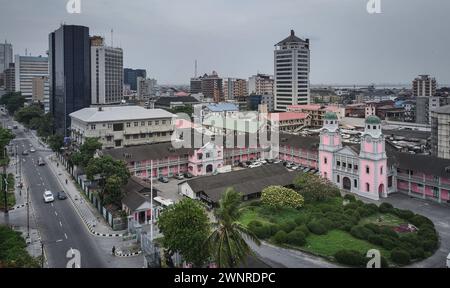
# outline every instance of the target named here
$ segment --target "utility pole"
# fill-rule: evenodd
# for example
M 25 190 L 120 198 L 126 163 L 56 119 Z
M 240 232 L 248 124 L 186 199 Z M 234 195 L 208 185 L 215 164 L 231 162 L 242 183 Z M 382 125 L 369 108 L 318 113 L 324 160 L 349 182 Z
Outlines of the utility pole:
M 27 187 L 27 238 L 31 237 L 30 236 L 30 222 L 29 209 L 30 205 L 29 200 L 29 187 Z
M 3 167 L 3 174 L 2 178 L 4 177 L 6 178 L 2 179 L 4 183 L 4 213 L 7 214 L 8 214 L 7 194 L 7 184 L 6 165 L 8 164 L 4 163 L 6 164 Z M 4 159 L 6 162 L 7 154 L 7 149 L 5 146 L 4 151 Z M 2 182 L 2 187 L 3 187 L 3 183 Z
M 41 258 L 41 268 L 44 268 L 44 244 L 45 243 L 41 242 L 41 255 L 42 253 Z

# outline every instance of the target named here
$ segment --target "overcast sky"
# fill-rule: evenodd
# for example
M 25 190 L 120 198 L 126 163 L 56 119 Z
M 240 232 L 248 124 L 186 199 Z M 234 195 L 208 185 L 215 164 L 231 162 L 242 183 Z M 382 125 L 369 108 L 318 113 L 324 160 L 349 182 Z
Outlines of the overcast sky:
M 149 75 L 164 84 L 187 84 L 194 73 L 194 59 L 198 60 L 199 74 L 216 70 L 220 76 L 246 78 L 258 72 L 273 74 L 273 45 L 289 35 L 292 28 L 300 38 L 311 38 L 311 83 L 316 84 L 408 83 L 419 74 L 433 74 L 441 84 L 450 83 L 450 0 L 381 0 L 382 14 L 369 14 L 366 10 L 367 0 L 124 0 L 81 0 L 81 14 L 70 14 L 66 12 L 66 0 L 0 0 L 0 42 L 6 39 L 14 44 L 14 53 L 25 54 L 25 48 L 34 55 L 44 54 L 48 47 L 48 34 L 59 27 L 60 23 L 84 25 L 90 27 L 90 34 L 104 35 L 109 44 L 111 40 L 110 29 L 114 29 L 114 45 L 124 48 L 124 67 L 147 69 Z

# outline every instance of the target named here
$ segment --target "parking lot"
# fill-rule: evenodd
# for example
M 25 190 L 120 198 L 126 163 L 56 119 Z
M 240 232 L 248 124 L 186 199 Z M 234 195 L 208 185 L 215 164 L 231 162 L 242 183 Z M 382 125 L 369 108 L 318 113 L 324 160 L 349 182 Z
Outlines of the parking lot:
M 170 199 L 176 203 L 180 201 L 183 197 L 182 195 L 178 194 L 178 184 L 183 181 L 186 181 L 184 180 L 178 180 L 173 178 L 169 178 L 168 177 L 169 181 L 168 183 L 163 183 L 155 179 L 153 182 L 154 187 L 159 190 L 158 196 L 160 196 L 166 199 Z

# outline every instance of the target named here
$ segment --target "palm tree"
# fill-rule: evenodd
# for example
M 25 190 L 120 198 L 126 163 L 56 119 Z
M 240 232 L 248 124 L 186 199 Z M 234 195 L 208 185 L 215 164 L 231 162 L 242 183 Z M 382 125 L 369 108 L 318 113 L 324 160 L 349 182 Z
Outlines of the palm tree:
M 227 188 L 219 202 L 219 208 L 216 210 L 215 215 L 218 222 L 213 224 L 213 230 L 207 240 L 209 246 L 210 245 L 213 256 L 217 264 L 221 268 L 230 268 L 234 267 L 240 263 L 245 262 L 248 256 L 253 253 L 245 238 L 247 238 L 255 243 L 259 246 L 260 242 L 254 233 L 240 223 L 238 222 L 239 212 L 239 207 L 242 201 L 242 195 L 234 190 L 233 188 Z

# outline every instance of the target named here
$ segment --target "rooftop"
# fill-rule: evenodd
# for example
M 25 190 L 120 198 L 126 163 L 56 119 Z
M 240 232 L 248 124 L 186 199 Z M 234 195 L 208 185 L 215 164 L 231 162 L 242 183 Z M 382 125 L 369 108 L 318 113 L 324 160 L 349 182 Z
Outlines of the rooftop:
M 289 36 L 276 44 L 276 46 L 280 45 L 284 45 L 292 43 L 308 43 L 308 41 L 306 41 L 296 36 L 294 30 L 291 30 L 290 36 Z
M 87 123 L 105 122 L 133 120 L 153 119 L 166 118 L 171 118 L 177 116 L 162 109 L 145 109 L 144 107 L 136 106 L 105 106 L 103 107 L 96 107 L 84 108 L 80 110 L 74 112 L 69 115 L 71 118 L 75 118 Z
M 306 119 L 309 115 L 309 114 L 301 112 L 281 112 L 279 113 L 270 113 L 269 115 L 269 119 L 273 120 L 284 121 L 289 120 Z
M 381 124 L 381 121 L 379 117 L 375 116 L 372 115 L 372 116 L 367 117 L 365 121 L 365 123 L 370 124 Z
M 442 106 L 433 110 L 432 112 L 434 112 L 440 114 L 450 114 L 450 105 L 445 105 L 447 106 Z
M 233 103 L 214 103 L 206 106 L 206 108 L 213 112 L 217 112 L 234 111 L 239 111 L 239 108 L 237 104 Z

